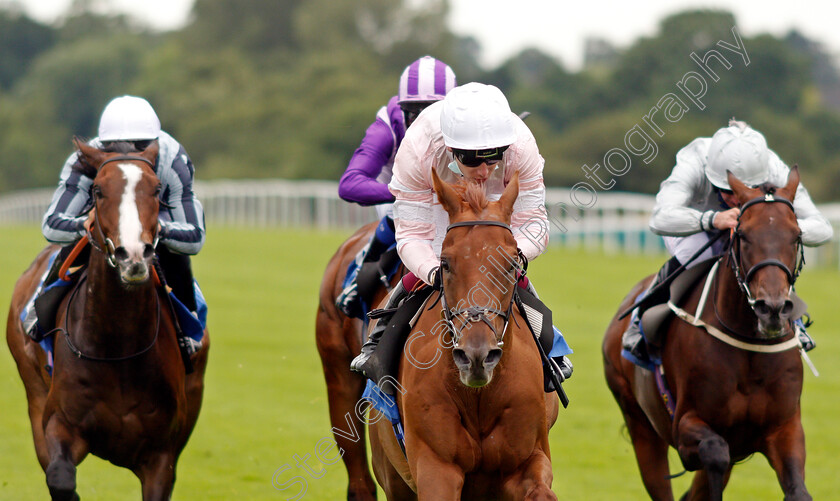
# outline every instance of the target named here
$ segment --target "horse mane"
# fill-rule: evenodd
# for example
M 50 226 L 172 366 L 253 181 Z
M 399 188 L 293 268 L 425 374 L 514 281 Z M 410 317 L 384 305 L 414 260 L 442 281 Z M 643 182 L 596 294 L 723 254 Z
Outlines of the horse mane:
M 134 141 L 111 141 L 103 143 L 103 148 L 99 149 L 104 152 L 109 152 L 125 154 L 142 152 L 142 150 L 138 149 Z
M 773 184 L 769 182 L 767 182 L 762 184 L 757 187 L 759 189 L 765 194 L 775 194 L 775 193 L 778 189 L 778 187 Z
M 101 152 L 118 153 L 123 154 L 140 153 L 142 152 L 133 141 L 110 141 L 102 143 L 102 147 L 98 148 Z M 88 165 L 82 158 L 81 153 L 79 153 L 79 160 L 75 162 L 72 168 L 83 175 L 92 179 L 96 178 L 97 172 L 97 166 Z
M 488 206 L 489 202 L 481 186 L 476 183 L 467 181 L 462 179 L 456 184 L 453 187 L 462 199 L 469 204 L 470 208 L 477 214 L 479 214 Z

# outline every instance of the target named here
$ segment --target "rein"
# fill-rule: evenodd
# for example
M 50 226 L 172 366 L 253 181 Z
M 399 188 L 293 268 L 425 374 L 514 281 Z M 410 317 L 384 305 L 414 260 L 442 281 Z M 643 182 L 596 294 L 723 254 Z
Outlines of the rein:
M 72 342 L 69 329 L 71 305 L 75 296 L 81 287 L 82 283 L 88 278 L 86 273 L 79 281 L 74 288 L 67 305 L 65 313 L 65 328 L 62 330 L 65 336 L 65 340 L 69 349 L 77 358 L 89 361 L 100 362 L 120 362 L 132 359 L 140 356 L 146 353 L 152 349 L 156 343 L 159 335 L 161 314 L 160 299 L 157 293 L 155 294 L 156 300 L 156 313 L 155 334 L 150 344 L 141 350 L 130 355 L 119 357 L 97 357 L 85 354 Z
M 441 285 L 440 298 L 446 324 L 453 338 L 453 347 L 458 347 L 461 336 L 460 330 L 455 327 L 454 320 L 459 317 L 464 316 L 463 326 L 474 323 L 483 322 L 491 328 L 497 341 L 497 346 L 501 348 L 504 344 L 504 337 L 507 330 L 514 301 L 513 294 L 506 311 L 494 308 L 472 305 L 465 308 L 454 308 L 450 310 L 444 291 L 443 285 Z M 471 220 L 451 224 L 447 227 L 446 232 L 457 227 L 488 226 L 497 226 L 512 231 L 509 225 L 498 221 L 486 220 Z M 504 320 L 504 326 L 500 334 L 491 320 L 488 316 L 490 314 L 500 317 Z

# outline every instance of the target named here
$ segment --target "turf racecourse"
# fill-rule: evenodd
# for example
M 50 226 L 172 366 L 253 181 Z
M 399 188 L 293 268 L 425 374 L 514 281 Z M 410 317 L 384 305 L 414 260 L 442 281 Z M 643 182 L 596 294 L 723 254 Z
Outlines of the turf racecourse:
M 320 464 L 315 456 L 316 444 L 330 433 L 325 389 L 314 341 L 314 322 L 318 285 L 326 262 L 349 232 L 325 232 L 212 228 L 205 247 L 193 266 L 210 305 L 209 322 L 213 340 L 206 382 L 205 402 L 196 429 L 180 460 L 174 496 L 175 500 L 343 500 L 346 478 L 342 464 Z M 573 379 L 565 385 L 571 401 L 551 432 L 555 492 L 564 500 L 633 500 L 646 498 L 618 409 L 604 382 L 600 350 L 603 332 L 620 299 L 638 278 L 657 269 L 663 258 L 608 256 L 554 248 L 531 265 L 530 275 L 544 300 L 554 311 L 555 322 L 575 350 Z M 807 372 L 802 402 L 807 444 L 807 484 L 814 499 L 839 499 L 840 435 L 837 430 L 840 388 L 840 343 L 836 326 L 840 325 L 837 288 L 840 278 L 837 271 L 806 267 L 798 287 L 817 322 L 811 329 L 819 347 L 811 355 L 822 375 L 817 379 Z M 0 494 L 2 500 L 48 499 L 45 481 L 34 455 L 22 384 L 4 342 L 0 355 Z M 140 499 L 140 484 L 131 473 L 89 455 L 78 470 L 78 486 L 82 500 Z M 0 298 L 7 309 L 13 284 L 44 243 L 37 228 L 3 228 L 0 250 Z M 737 466 L 723 498 L 733 500 L 766 500 L 782 498 L 775 476 L 762 455 Z M 279 484 L 298 476 L 306 481 L 306 491 L 296 498 L 297 488 L 279 491 L 271 484 L 274 473 L 286 465 L 278 476 Z M 689 474 L 674 481 L 677 498 L 689 486 Z M 672 472 L 682 471 L 672 453 Z

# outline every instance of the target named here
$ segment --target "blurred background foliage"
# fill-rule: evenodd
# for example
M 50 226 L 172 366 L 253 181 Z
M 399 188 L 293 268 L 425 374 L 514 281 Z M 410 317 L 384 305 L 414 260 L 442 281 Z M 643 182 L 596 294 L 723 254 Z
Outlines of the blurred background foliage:
M 671 170 L 676 152 L 696 136 L 709 136 L 734 115 L 766 134 L 770 145 L 787 163 L 801 165 L 806 185 L 818 202 L 840 200 L 840 76 L 822 45 L 794 31 L 781 38 L 765 35 L 741 38 L 751 61 L 747 67 L 740 56 L 715 44 L 721 40 L 735 45 L 732 29 L 738 21 L 727 11 L 698 10 L 681 12 L 660 21 L 658 32 L 620 49 L 596 37 L 586 41 L 584 68 L 571 73 L 556 59 L 536 49 L 526 49 L 491 71 L 476 64 L 482 48 L 475 39 L 456 36 L 446 28 L 447 0 L 367 0 L 340 2 L 329 0 L 196 0 L 188 24 L 177 31 L 155 32 L 129 17 L 95 15 L 91 0 L 77 0 L 63 17 L 48 26 L 32 20 L 11 4 L 0 6 L 0 191 L 54 185 L 74 135 L 95 137 L 99 113 L 111 97 L 128 93 L 145 96 L 157 110 L 164 127 L 184 144 L 196 164 L 198 179 L 241 178 L 338 179 L 377 111 L 396 91 L 398 77 L 405 65 L 428 53 L 451 64 L 460 82 L 479 81 L 495 84 L 506 93 L 514 110 L 532 112 L 528 120 L 546 160 L 545 181 L 552 186 L 569 186 L 585 180 L 581 165 L 603 164 L 604 155 L 614 147 L 624 148 L 624 135 L 638 124 L 658 146 L 656 157 L 646 164 L 641 155 L 631 155 L 632 167 L 611 189 L 654 193 Z M 642 120 L 668 92 L 680 97 L 690 109 L 673 124 L 660 117 L 661 138 Z M 691 70 L 703 75 L 708 85 L 701 110 L 679 91 L 676 84 Z M 693 52 L 701 57 L 715 48 L 733 65 L 728 71 L 717 60 L 709 63 L 721 79 L 714 83 L 689 56 Z

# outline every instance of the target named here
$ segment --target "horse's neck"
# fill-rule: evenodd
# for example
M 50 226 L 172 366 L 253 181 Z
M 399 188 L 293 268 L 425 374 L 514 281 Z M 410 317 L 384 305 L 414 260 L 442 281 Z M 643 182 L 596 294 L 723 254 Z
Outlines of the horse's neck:
M 83 291 L 85 296 L 84 315 L 85 322 L 92 327 L 85 332 L 95 341 L 104 341 L 110 344 L 124 340 L 142 343 L 147 341 L 148 336 L 154 335 L 156 311 L 155 301 L 157 293 L 152 282 L 131 288 L 127 288 L 121 284 L 117 270 L 109 266 L 101 254 L 93 251 L 88 265 L 87 276 L 87 284 Z
M 740 334 L 748 336 L 754 334 L 756 323 L 756 318 L 736 277 L 730 261 L 732 256 L 728 256 L 721 261 L 717 272 L 714 302 L 718 322 L 722 320 L 726 327 L 730 328 Z

